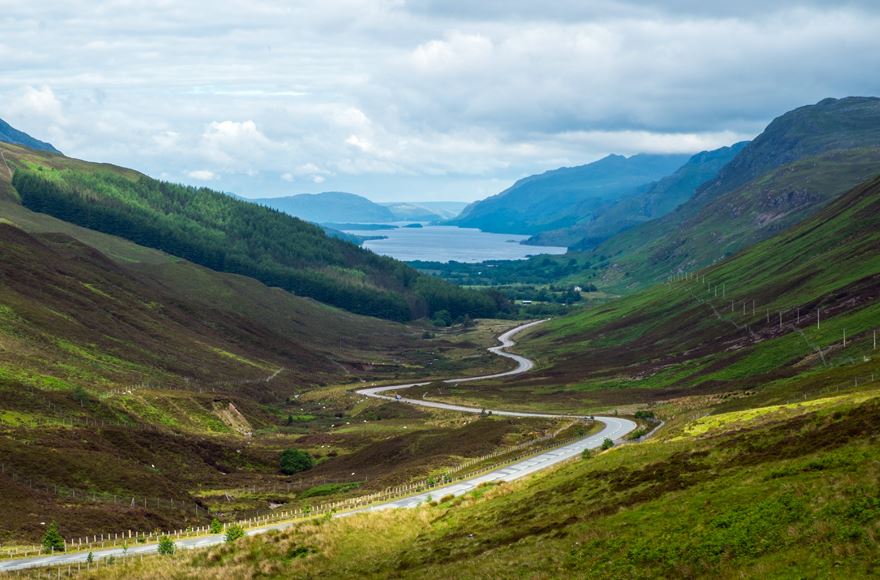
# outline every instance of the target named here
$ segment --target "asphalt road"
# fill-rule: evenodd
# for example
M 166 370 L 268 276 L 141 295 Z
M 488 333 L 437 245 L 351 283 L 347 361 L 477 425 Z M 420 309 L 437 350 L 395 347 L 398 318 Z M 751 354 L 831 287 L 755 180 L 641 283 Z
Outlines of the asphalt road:
M 586 449 L 597 449 L 606 438 L 617 441 L 638 426 L 632 421 L 617 417 L 594 416 L 595 420 L 605 425 L 602 431 L 570 444 L 537 455 L 488 473 L 412 496 L 356 510 L 336 514 L 336 517 L 346 517 L 358 513 L 400 508 L 411 508 L 431 500 L 450 495 L 460 496 L 487 482 L 516 480 L 576 456 Z M 545 321 L 536 321 L 519 326 L 499 336 L 500 345 L 487 349 L 500 356 L 511 359 L 517 363 L 517 367 L 509 371 L 488 375 L 445 380 L 448 383 L 459 383 L 511 376 L 529 371 L 534 365 L 532 360 L 503 350 L 514 345 L 513 335 Z M 43 566 L 62 566 L 86 562 L 87 554 L 78 552 L 18 559 L 0 560 L 0 572 L 5 572 Z M 129 547 L 126 553 L 120 547 L 93 551 L 93 559 L 157 553 L 158 544 L 136 544 Z M 177 549 L 195 549 L 223 543 L 224 538 L 222 534 L 176 539 Z M 418 399 L 400 398 L 401 403 L 471 413 L 481 413 L 483 408 L 464 406 Z M 431 383 L 425 382 L 361 389 L 355 392 L 366 396 L 389 400 L 397 400 L 394 396 L 383 394 Z M 535 413 L 491 409 L 493 414 L 507 416 L 563 418 L 580 417 L 576 415 Z M 293 522 L 281 522 L 247 530 L 247 535 L 255 535 L 292 526 Z

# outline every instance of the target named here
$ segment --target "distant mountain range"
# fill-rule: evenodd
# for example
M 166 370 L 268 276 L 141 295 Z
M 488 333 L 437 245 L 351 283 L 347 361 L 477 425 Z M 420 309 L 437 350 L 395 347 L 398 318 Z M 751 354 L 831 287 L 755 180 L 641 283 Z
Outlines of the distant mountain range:
M 467 204 L 460 202 L 402 202 L 376 203 L 360 195 L 343 192 L 325 192 L 314 194 L 301 194 L 290 196 L 271 198 L 261 198 L 250 200 L 263 205 L 273 208 L 304 220 L 322 224 L 359 223 L 386 223 L 398 221 L 416 221 L 435 222 L 455 217 Z
M 455 225 L 478 228 L 485 231 L 501 233 L 531 234 L 572 227 L 579 223 L 592 221 L 610 207 L 622 200 L 645 193 L 651 183 L 673 173 L 689 160 L 689 155 L 663 155 L 642 154 L 629 157 L 611 155 L 586 165 L 558 169 L 521 179 L 509 188 L 496 195 L 468 206 L 459 217 L 450 222 Z
M 44 151 L 57 154 L 62 154 L 54 146 L 46 142 L 38 140 L 23 132 L 14 128 L 5 121 L 0 118 L 0 141 L 11 144 L 24 146 L 34 150 Z
M 457 217 L 465 208 L 468 204 L 465 202 L 443 201 L 429 201 L 427 202 L 396 202 L 382 203 L 381 205 L 389 208 L 395 216 L 395 221 L 434 222 L 440 220 L 448 220 Z
M 700 185 L 711 179 L 749 143 L 742 142 L 734 145 L 696 154 L 672 174 L 650 184 L 645 192 L 626 198 L 580 220 L 574 225 L 567 228 L 543 232 L 532 237 L 527 243 L 538 245 L 564 246 L 574 249 L 588 249 L 621 231 L 667 214 L 692 197 Z

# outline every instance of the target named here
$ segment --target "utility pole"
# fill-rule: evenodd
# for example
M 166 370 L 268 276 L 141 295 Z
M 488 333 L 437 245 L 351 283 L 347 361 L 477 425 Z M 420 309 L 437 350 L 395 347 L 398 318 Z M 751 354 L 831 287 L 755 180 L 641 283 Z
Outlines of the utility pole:
M 820 310 L 821 309 L 817 308 L 817 329 L 820 329 Z
M 846 347 L 846 330 L 844 327 L 843 332 L 843 347 Z
M 800 316 L 799 315 L 799 307 L 797 310 L 797 324 L 799 325 Z

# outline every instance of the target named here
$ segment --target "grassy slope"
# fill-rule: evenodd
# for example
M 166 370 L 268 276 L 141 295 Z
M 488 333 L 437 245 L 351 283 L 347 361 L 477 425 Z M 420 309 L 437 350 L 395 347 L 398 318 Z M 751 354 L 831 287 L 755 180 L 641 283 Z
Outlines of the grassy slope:
M 517 484 L 481 489 L 468 498 L 449 501 L 442 498 L 436 506 L 301 525 L 289 532 L 276 533 L 174 558 L 157 558 L 104 570 L 102 577 L 222 578 L 227 577 L 453 577 L 457 578 L 658 577 L 868 577 L 879 572 L 878 537 L 880 530 L 880 455 L 876 431 L 880 408 L 875 392 L 853 397 L 833 398 L 808 408 L 791 407 L 786 415 L 771 411 L 743 423 L 718 421 L 715 427 L 696 436 L 677 432 L 677 439 L 613 449 L 588 460 L 573 461 L 549 473 Z
M 693 270 L 717 262 L 762 239 L 766 239 L 816 212 L 832 199 L 863 181 L 880 174 L 880 98 L 851 97 L 842 99 L 828 99 L 787 112 L 770 123 L 764 131 L 719 172 L 717 177 L 699 188 L 694 197 L 671 214 L 613 237 L 597 247 L 592 255 L 608 257 L 612 262 L 603 284 L 619 291 L 639 288 L 664 278 L 666 272 L 680 268 Z
M 779 402 L 804 391 L 813 393 L 824 388 L 850 385 L 880 374 L 872 343 L 872 331 L 880 326 L 880 275 L 880 179 L 856 188 L 801 225 L 754 246 L 731 259 L 697 273 L 690 279 L 659 285 L 625 298 L 552 321 L 530 333 L 520 347 L 541 362 L 542 369 L 526 377 L 475 389 L 463 385 L 451 394 L 461 399 L 518 402 L 525 406 L 590 410 L 631 403 L 657 402 L 693 395 L 750 394 L 748 401 Z M 822 328 L 816 329 L 816 309 L 822 310 Z M 847 348 L 841 347 L 844 328 L 848 336 Z M 779 312 L 783 312 L 783 327 L 779 327 Z
M 5 182 L 0 190 L 0 199 L 13 203 L 20 200 L 28 207 L 83 226 L 113 234 L 174 254 L 214 269 L 242 274 L 351 311 L 396 320 L 418 318 L 446 308 L 456 316 L 464 314 L 487 316 L 499 309 L 494 299 L 484 293 L 464 290 L 418 273 L 397 260 L 376 255 L 353 244 L 327 236 L 320 228 L 291 216 L 217 192 L 162 183 L 134 171 L 105 164 L 98 164 L 28 150 L 14 145 L 0 144 L 0 150 L 12 171 L 0 170 L 0 182 L 11 178 L 20 189 L 17 193 Z
M 676 269 L 691 270 L 704 267 L 732 255 L 753 244 L 776 234 L 812 215 L 831 200 L 858 184 L 880 173 L 880 148 L 867 148 L 858 150 L 838 151 L 802 159 L 765 174 L 740 188 L 702 205 L 691 208 L 684 206 L 668 216 L 623 233 L 608 240 L 595 250 L 594 254 L 610 256 L 613 266 L 605 273 L 603 285 L 619 290 L 631 290 L 663 278 L 666 273 Z
M 419 339 L 422 330 L 351 314 L 269 288 L 253 280 L 213 272 L 110 239 L 110 245 L 128 257 L 117 262 L 63 233 L 31 235 L 9 224 L 0 224 L 0 260 L 3 282 L 0 288 L 0 439 L 0 493 L 13 511 L 0 530 L 0 541 L 38 539 L 41 520 L 58 519 L 68 536 L 133 528 L 176 527 L 198 521 L 190 508 L 196 501 L 228 517 L 240 509 L 266 509 L 269 504 L 295 500 L 296 494 L 253 494 L 228 502 L 224 489 L 278 484 L 277 457 L 282 449 L 296 445 L 323 460 L 310 477 L 359 482 L 365 492 L 425 475 L 431 470 L 482 453 L 521 437 L 534 438 L 547 427 L 541 422 L 452 422 L 429 413 L 404 418 L 336 388 L 321 388 L 320 383 L 360 379 L 385 380 L 429 372 L 456 373 L 488 361 L 468 358 L 488 337 Z M 93 492 L 152 498 L 149 509 L 62 498 L 21 484 L 21 479 Z M 62 226 L 43 216 L 23 215 L 31 228 Z M 235 429 L 243 424 L 255 437 L 242 438 Z M 83 426 L 83 421 L 108 421 L 108 426 Z M 152 505 L 156 496 L 165 499 L 166 507 Z M 288 414 L 297 418 L 292 426 L 284 426 Z M 141 251 L 151 259 L 132 262 Z M 213 489 L 221 502 L 207 499 Z M 179 507 L 168 509 L 171 498 Z
M 321 384 L 366 380 L 390 380 L 432 372 L 455 375 L 475 366 L 496 370 L 505 365 L 474 353 L 495 340 L 477 330 L 456 338 L 454 330 L 430 340 L 421 339 L 422 329 L 355 315 L 294 295 L 241 276 L 218 273 L 151 249 L 26 210 L 14 200 L 15 190 L 0 195 L 0 460 L 8 470 L 0 478 L 0 493 L 16 515 L 4 522 L 0 541 L 38 539 L 41 521 L 58 518 L 67 535 L 182 525 L 192 519 L 193 511 L 133 508 L 58 498 L 9 479 L 9 471 L 44 485 L 62 485 L 90 491 L 166 498 L 187 505 L 203 490 L 278 483 L 277 454 L 289 445 L 304 448 L 323 460 L 316 474 L 333 480 L 350 477 L 352 465 L 374 469 L 370 484 L 376 487 L 401 482 L 441 465 L 456 464 L 449 441 L 465 433 L 484 443 L 462 451 L 477 455 L 515 435 L 541 426 L 500 424 L 492 433 L 464 424 L 451 425 L 429 413 L 402 418 L 375 411 L 376 406 Z M 217 508 L 225 513 L 234 507 L 265 508 L 279 497 L 260 495 Z M 369 421 L 362 429 L 331 432 L 333 425 L 352 421 Z M 70 420 L 109 421 L 108 427 L 69 425 Z M 245 440 L 235 430 L 243 425 L 256 433 Z M 408 433 L 424 432 L 431 444 Z M 297 417 L 293 425 L 285 426 L 288 415 Z M 384 453 L 390 444 L 398 455 Z

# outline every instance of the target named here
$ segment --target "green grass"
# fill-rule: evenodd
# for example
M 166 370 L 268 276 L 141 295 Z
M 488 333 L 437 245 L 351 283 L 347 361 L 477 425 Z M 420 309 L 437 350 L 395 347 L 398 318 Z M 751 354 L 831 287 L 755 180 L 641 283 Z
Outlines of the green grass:
M 619 447 L 518 483 L 483 487 L 463 499 L 438 498 L 439 505 L 297 525 L 290 531 L 253 537 L 238 545 L 212 548 L 174 561 L 149 561 L 124 571 L 132 577 L 166 576 L 237 577 L 412 577 L 657 578 L 680 577 L 869 577 L 879 570 L 878 536 L 880 529 L 880 454 L 875 429 L 880 413 L 878 401 L 855 398 L 828 399 L 822 408 L 782 417 L 775 410 L 739 418 L 736 429 L 682 435 L 678 440 Z M 291 552 L 308 548 L 308 555 L 292 559 Z

